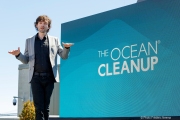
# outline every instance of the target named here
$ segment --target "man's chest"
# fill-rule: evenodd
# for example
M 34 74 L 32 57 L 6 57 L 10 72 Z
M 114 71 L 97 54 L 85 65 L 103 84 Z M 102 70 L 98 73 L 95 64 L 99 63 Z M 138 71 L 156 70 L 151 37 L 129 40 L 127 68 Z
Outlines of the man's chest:
M 48 55 L 49 55 L 49 43 L 48 39 L 44 40 L 35 40 L 34 51 L 36 56 L 37 55 L 45 55 L 43 54 Z

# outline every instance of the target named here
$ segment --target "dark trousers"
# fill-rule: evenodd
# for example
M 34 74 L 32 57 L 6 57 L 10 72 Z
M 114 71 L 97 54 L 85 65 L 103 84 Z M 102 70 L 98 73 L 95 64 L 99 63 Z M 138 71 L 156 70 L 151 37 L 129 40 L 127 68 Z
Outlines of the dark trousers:
M 35 108 L 36 120 L 49 120 L 49 110 L 50 100 L 54 87 L 54 80 L 53 82 L 54 78 L 51 76 L 47 77 L 37 76 L 33 75 L 31 82 L 30 81 L 31 85 L 33 98 Z

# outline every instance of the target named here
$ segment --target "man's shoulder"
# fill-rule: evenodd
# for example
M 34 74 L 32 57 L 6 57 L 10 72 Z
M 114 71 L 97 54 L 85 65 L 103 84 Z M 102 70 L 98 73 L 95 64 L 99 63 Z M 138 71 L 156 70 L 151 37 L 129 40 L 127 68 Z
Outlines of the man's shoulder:
M 48 36 L 49 39 L 53 39 L 58 40 L 58 37 L 53 36 L 49 35 Z M 35 35 L 28 37 L 27 40 L 30 40 L 35 39 L 36 35 Z
M 28 36 L 27 40 L 33 40 L 31 39 L 35 38 L 36 35 L 34 35 L 29 37 Z
M 49 38 L 53 39 L 57 39 L 59 38 L 54 36 L 48 35 Z

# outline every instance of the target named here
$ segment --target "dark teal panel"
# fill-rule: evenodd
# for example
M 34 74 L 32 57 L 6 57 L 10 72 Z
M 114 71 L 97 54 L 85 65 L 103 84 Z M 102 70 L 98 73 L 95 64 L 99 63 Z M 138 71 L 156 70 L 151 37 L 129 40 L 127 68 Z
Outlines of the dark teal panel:
M 180 62 L 179 64 L 180 55 L 179 44 L 180 19 L 179 15 L 180 7 L 180 0 L 147 0 L 149 1 L 142 2 L 106 12 L 62 24 L 62 33 L 61 34 L 63 42 L 72 42 L 76 44 L 71 49 L 69 60 L 61 60 L 60 91 L 60 117 L 128 117 L 151 116 L 180 116 L 180 91 L 179 87 L 180 85 Z M 104 55 L 104 51 L 107 51 L 107 56 L 99 56 Z

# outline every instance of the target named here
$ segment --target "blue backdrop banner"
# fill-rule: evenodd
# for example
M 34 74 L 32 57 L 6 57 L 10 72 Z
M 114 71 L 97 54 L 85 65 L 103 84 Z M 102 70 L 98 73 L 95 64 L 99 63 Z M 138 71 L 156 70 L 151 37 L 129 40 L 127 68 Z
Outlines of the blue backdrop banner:
M 180 116 L 180 51 L 180 19 L 179 15 L 180 7 L 180 0 L 150 0 L 148 1 L 142 2 L 124 7 L 105 12 L 87 17 L 62 24 L 61 36 L 62 42 L 71 42 L 76 43 L 71 47 L 69 60 L 61 60 L 60 73 L 60 117 L 129 117 L 152 116 Z

